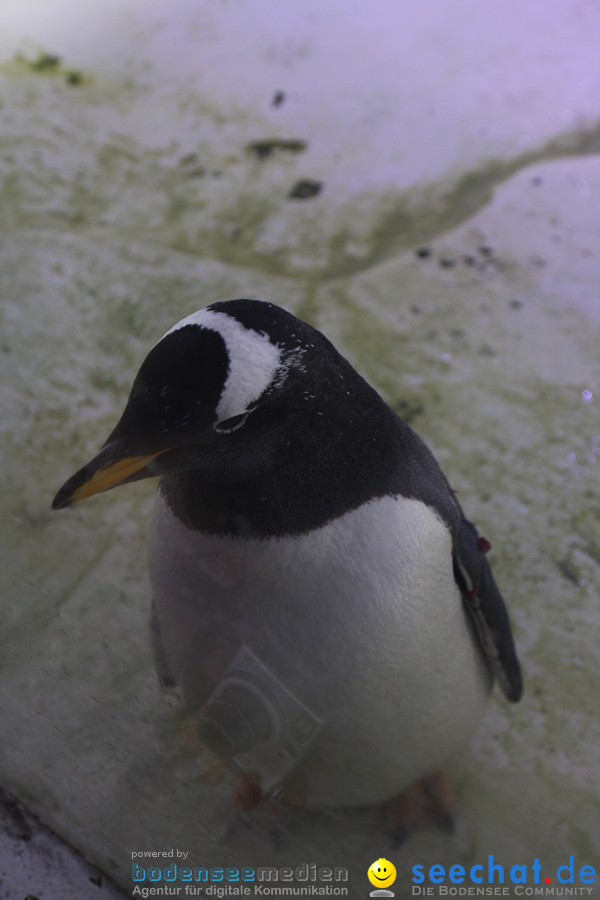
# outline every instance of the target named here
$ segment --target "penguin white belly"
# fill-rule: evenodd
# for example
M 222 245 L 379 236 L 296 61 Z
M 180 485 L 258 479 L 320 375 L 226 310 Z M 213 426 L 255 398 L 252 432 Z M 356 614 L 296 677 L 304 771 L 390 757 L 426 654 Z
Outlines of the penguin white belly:
M 209 535 L 188 529 L 172 513 L 159 492 L 150 533 L 150 570 L 156 615 L 166 670 L 181 688 L 189 708 L 200 709 L 218 685 L 240 647 L 246 646 L 274 678 L 325 725 L 301 765 L 308 785 L 308 806 L 341 806 L 374 804 L 390 799 L 417 778 L 433 770 L 466 741 L 482 715 L 491 686 L 491 674 L 479 648 L 453 576 L 450 532 L 431 508 L 413 498 L 378 498 L 310 533 L 287 538 L 249 539 Z

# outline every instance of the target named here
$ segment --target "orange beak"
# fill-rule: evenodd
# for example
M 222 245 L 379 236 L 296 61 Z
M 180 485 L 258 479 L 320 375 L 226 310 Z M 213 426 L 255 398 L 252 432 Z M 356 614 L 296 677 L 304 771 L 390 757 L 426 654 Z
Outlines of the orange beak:
M 141 474 L 160 455 L 167 451 L 163 450 L 145 455 L 120 457 L 118 454 L 119 446 L 116 441 L 106 444 L 95 458 L 71 477 L 59 490 L 52 503 L 52 509 L 61 509 L 99 493 L 132 480 L 156 474 L 151 471 Z

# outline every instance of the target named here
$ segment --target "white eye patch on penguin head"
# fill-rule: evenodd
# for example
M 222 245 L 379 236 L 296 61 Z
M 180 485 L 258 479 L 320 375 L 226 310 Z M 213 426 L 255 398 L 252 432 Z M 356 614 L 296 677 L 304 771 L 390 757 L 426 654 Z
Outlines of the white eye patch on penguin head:
M 283 370 L 283 352 L 281 346 L 264 332 L 243 325 L 236 317 L 212 308 L 208 308 L 199 311 L 184 319 L 170 330 L 163 340 L 186 330 L 190 327 L 217 334 L 223 342 L 227 354 L 228 368 L 215 409 L 216 430 L 221 430 L 225 433 L 229 430 L 225 423 L 234 418 L 239 421 L 254 406 L 265 392 L 276 385 Z M 219 429 L 219 423 L 223 423 L 223 428 Z
M 190 325 L 167 334 L 150 352 L 144 361 L 135 379 L 121 425 L 125 429 L 128 417 L 134 419 L 137 433 L 142 422 L 149 429 L 165 434 L 170 434 L 210 426 L 217 417 L 217 407 L 227 381 L 230 366 L 227 348 L 221 336 L 214 331 Z
M 180 440 L 196 437 L 201 430 L 211 428 L 219 434 L 229 434 L 242 428 L 250 411 L 261 396 L 284 381 L 286 366 L 282 364 L 283 348 L 270 340 L 267 334 L 246 327 L 229 314 L 204 308 L 182 320 L 170 329 L 149 353 L 136 378 L 119 429 L 121 434 L 131 431 L 139 435 L 144 432 L 148 437 L 150 429 L 159 435 L 177 436 Z

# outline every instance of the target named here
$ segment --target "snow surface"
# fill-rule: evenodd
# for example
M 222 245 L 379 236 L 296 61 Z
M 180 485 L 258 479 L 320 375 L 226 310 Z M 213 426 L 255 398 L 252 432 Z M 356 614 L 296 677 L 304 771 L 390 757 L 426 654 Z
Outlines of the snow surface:
M 495 698 L 475 739 L 451 767 L 458 805 L 456 834 L 424 831 L 391 856 L 398 869 L 397 893 L 408 891 L 414 862 L 474 863 L 493 855 L 507 865 L 541 859 L 544 874 L 574 855 L 578 865 L 592 864 L 600 850 L 598 744 L 599 522 L 597 518 L 600 373 L 599 231 L 600 7 L 592 0 L 483 2 L 252 2 L 4 0 L 0 14 L 0 78 L 2 85 L 0 264 L 3 461 L 0 782 L 107 874 L 129 890 L 132 850 L 181 848 L 198 864 L 350 865 L 357 892 L 367 889 L 366 868 L 389 849 L 376 813 L 288 821 L 278 850 L 270 839 L 273 824 L 262 816 L 233 819 L 229 782 L 197 756 L 189 735 L 157 690 L 149 646 L 145 537 L 154 486 L 141 482 L 60 514 L 48 511 L 55 491 L 103 442 L 119 416 L 138 365 L 172 322 L 217 299 L 249 295 L 280 303 L 321 328 L 431 444 L 470 516 L 493 543 L 493 567 L 509 603 L 525 674 L 525 699 L 515 708 Z

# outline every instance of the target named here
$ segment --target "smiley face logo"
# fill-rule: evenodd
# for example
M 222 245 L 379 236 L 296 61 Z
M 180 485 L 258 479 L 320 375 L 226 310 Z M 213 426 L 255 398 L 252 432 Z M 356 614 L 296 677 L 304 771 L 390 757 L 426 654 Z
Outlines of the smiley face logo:
M 393 884 L 396 878 L 396 870 L 393 864 L 384 858 L 380 858 L 371 864 L 367 873 L 370 883 L 378 888 L 385 888 Z

